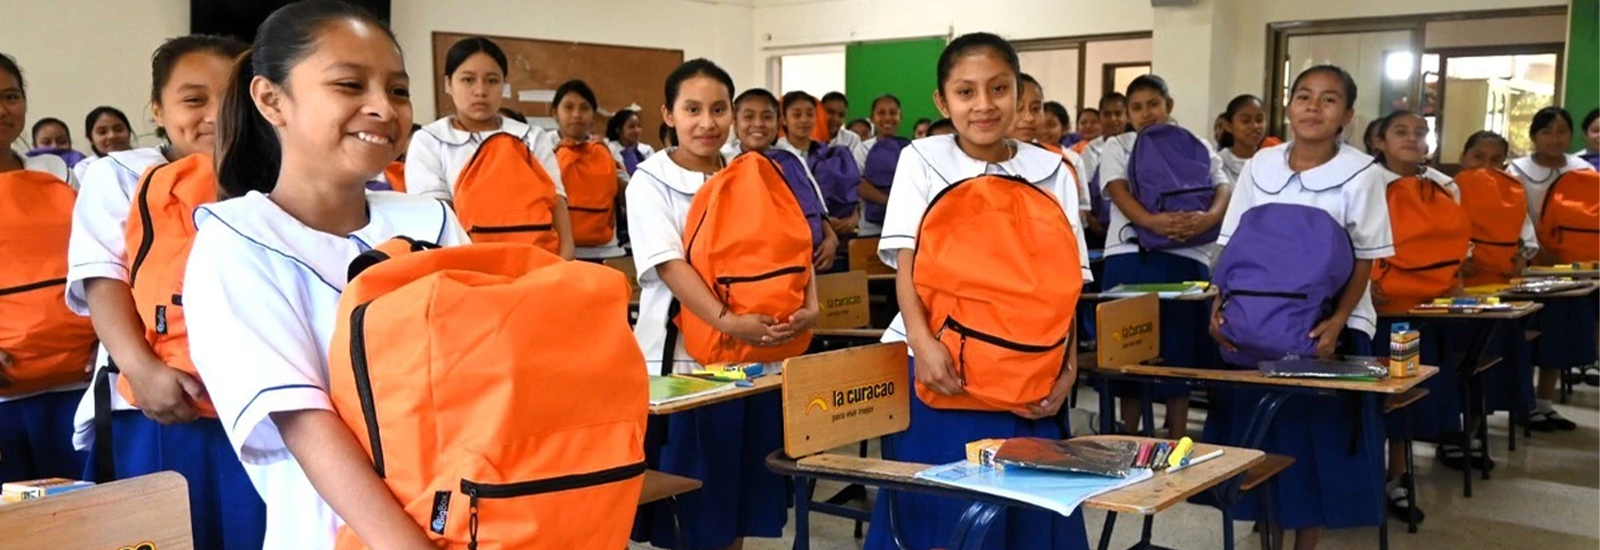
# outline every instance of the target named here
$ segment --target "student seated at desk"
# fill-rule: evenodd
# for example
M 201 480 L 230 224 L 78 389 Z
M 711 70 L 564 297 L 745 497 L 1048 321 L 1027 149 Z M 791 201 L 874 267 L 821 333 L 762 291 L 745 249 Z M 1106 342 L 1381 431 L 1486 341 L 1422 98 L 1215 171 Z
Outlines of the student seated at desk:
M 959 136 L 932 136 L 912 143 L 899 160 L 878 252 L 885 264 L 898 267 L 896 287 L 902 313 L 884 334 L 885 342 L 906 341 L 913 357 L 907 365 L 917 386 L 908 430 L 885 438 L 885 459 L 937 464 L 962 460 L 966 443 L 983 438 L 1040 437 L 1058 439 L 1068 436 L 1054 418 L 1069 394 L 1076 375 L 1072 352 L 1071 317 L 1083 280 L 1091 279 L 1077 214 L 1077 190 L 1060 156 L 1004 138 L 1018 112 L 1020 62 L 1014 47 L 996 35 L 976 32 L 953 40 L 939 57 L 936 102 L 941 112 L 952 119 Z M 993 226 L 1010 234 L 964 235 L 968 238 L 1006 244 L 988 247 L 966 241 L 951 249 L 984 251 L 994 256 L 969 258 L 967 262 L 1009 263 L 981 271 L 950 266 L 951 257 L 917 255 L 939 247 L 918 244 L 962 238 L 960 231 L 923 224 L 924 220 L 972 211 L 961 190 L 1007 199 L 1019 209 L 1038 208 L 1039 223 L 1025 231 L 1001 222 Z M 967 504 L 953 499 L 903 494 L 878 498 L 865 547 L 874 550 L 891 550 L 889 497 L 895 499 L 899 534 L 915 550 L 944 546 Z M 1007 510 L 988 534 L 985 548 L 1084 549 L 1087 541 L 1081 513 L 1068 517 L 1041 511 Z M 1012 322 L 1002 323 L 980 311 L 961 321 L 949 306 L 951 285 L 988 298 L 972 300 L 988 304 L 1036 304 L 1036 308 L 1006 309 Z M 996 398 L 1001 383 L 1023 387 L 1004 402 Z M 999 333 L 1020 329 L 1040 332 L 1031 338 Z
M 1098 175 L 1105 184 L 1104 193 L 1111 201 L 1107 230 L 1103 287 L 1109 289 L 1121 284 L 1175 283 L 1211 280 L 1210 266 L 1217 251 L 1217 229 L 1227 211 L 1232 185 L 1213 146 L 1184 129 L 1171 124 L 1170 113 L 1174 103 L 1164 79 L 1154 74 L 1137 77 L 1127 88 L 1128 113 L 1135 130 L 1108 138 L 1099 156 Z M 1166 365 L 1185 367 L 1212 367 L 1217 365 L 1206 331 L 1207 308 L 1204 303 L 1167 301 L 1160 306 L 1163 323 L 1160 347 Z M 1189 400 L 1189 387 L 1180 383 L 1150 384 L 1151 399 L 1165 401 L 1170 438 L 1186 436 Z M 1122 399 L 1121 414 L 1127 430 L 1135 431 L 1141 416 L 1140 402 L 1145 389 L 1136 384 L 1114 384 L 1114 395 Z
M 1577 425 L 1556 412 L 1552 406 L 1560 376 L 1570 368 L 1593 364 L 1596 360 L 1597 313 L 1591 304 L 1576 300 L 1551 301 L 1540 314 L 1542 336 L 1538 343 L 1540 361 L 1534 409 L 1528 421 L 1533 431 L 1574 431 Z M 1541 239 L 1538 264 L 1547 265 L 1557 262 L 1557 254 L 1551 249 L 1560 245 L 1553 236 L 1554 232 L 1541 229 L 1546 199 L 1555 183 L 1568 171 L 1594 171 L 1593 167 L 1575 155 L 1568 154 L 1573 126 L 1571 114 L 1559 107 L 1547 107 L 1536 113 L 1527 132 L 1536 149 L 1531 155 L 1511 162 L 1511 170 L 1525 185 L 1529 214 Z
M 666 78 L 663 117 L 674 131 L 679 144 L 641 162 L 626 191 L 634 255 L 641 289 L 640 310 L 634 333 L 652 374 L 689 373 L 701 366 L 686 344 L 690 322 L 709 327 L 734 349 L 792 349 L 797 342 L 800 354 L 818 314 L 815 285 L 809 265 L 809 236 L 803 228 L 755 245 L 748 249 L 796 251 L 804 272 L 785 275 L 784 284 L 799 276 L 807 277 L 804 302 L 786 316 L 731 312 L 726 288 L 712 290 L 689 261 L 691 249 L 685 243 L 691 211 L 699 197 L 722 183 L 718 175 L 727 166 L 720 151 L 734 122 L 733 81 L 726 71 L 706 59 L 695 59 L 680 66 Z M 776 391 L 671 415 L 665 421 L 665 443 L 646 452 L 660 471 L 701 480 L 702 490 L 682 497 L 682 541 L 673 541 L 670 519 L 664 514 L 641 514 L 634 539 L 651 541 L 658 546 L 697 550 L 740 548 L 743 537 L 779 537 L 788 511 L 784 480 L 764 467 L 764 457 L 782 446 L 781 403 Z M 764 186 L 771 182 L 752 180 L 738 182 Z
M 1357 88 L 1351 75 L 1337 66 L 1325 65 L 1304 70 L 1294 81 L 1288 115 L 1295 140 L 1257 153 L 1246 165 L 1233 194 L 1218 241 L 1225 246 L 1216 266 L 1214 280 L 1222 294 L 1212 314 L 1211 329 L 1228 363 L 1246 368 L 1289 354 L 1329 356 L 1334 354 L 1371 355 L 1376 316 L 1368 291 L 1373 261 L 1394 255 L 1382 176 L 1370 157 L 1340 142 L 1341 130 L 1351 123 Z M 1373 470 L 1383 446 L 1377 410 L 1353 419 L 1348 404 L 1339 397 L 1298 396 L 1286 402 L 1267 431 L 1261 450 L 1295 457 L 1295 464 L 1278 477 L 1286 497 L 1277 499 L 1275 518 L 1284 529 L 1297 529 L 1296 550 L 1313 550 L 1323 529 L 1378 525 L 1384 518 L 1376 508 L 1383 485 L 1381 473 Z M 1219 392 L 1202 439 L 1210 442 L 1239 444 L 1262 391 Z M 1259 499 L 1247 497 L 1238 510 L 1240 519 L 1259 519 Z

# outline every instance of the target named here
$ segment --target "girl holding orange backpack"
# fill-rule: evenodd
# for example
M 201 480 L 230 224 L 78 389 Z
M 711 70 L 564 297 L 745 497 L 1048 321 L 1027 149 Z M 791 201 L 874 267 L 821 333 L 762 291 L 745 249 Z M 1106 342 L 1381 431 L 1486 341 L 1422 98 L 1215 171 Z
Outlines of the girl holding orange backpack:
M 583 80 L 572 80 L 559 85 L 551 102 L 559 130 L 554 133 L 544 133 L 546 145 L 555 151 L 560 168 L 560 177 L 568 194 L 568 209 L 577 259 L 600 260 L 624 256 L 626 252 L 619 244 L 617 235 L 616 200 L 628 175 L 614 159 L 610 147 L 592 136 L 591 129 L 599 104 L 595 93 Z
M 908 366 L 916 391 L 908 430 L 885 438 L 884 455 L 886 459 L 937 464 L 962 460 L 965 443 L 984 438 L 1037 437 L 1059 439 L 1069 436 L 1055 419 L 1076 378 L 1072 316 L 1084 281 L 1092 279 L 1078 215 L 1077 188 L 1060 155 L 1007 138 L 1017 116 L 1022 73 L 1016 50 L 1002 38 L 985 32 L 959 36 L 947 46 L 938 61 L 936 103 L 957 129 L 956 135 L 933 136 L 913 142 L 899 159 L 879 247 L 879 258 L 896 269 L 900 312 L 883 337 L 885 342 L 907 342 L 911 356 Z M 888 527 L 897 522 L 904 541 L 911 548 L 943 547 L 968 503 L 945 498 L 883 492 L 875 507 L 865 548 L 883 550 L 897 547 Z M 1088 547 L 1082 517 L 1013 509 L 1001 513 L 985 547 L 1079 549 Z M 999 205 L 981 233 L 967 230 L 972 214 L 988 212 L 984 205 Z
M 225 200 L 200 207 L 194 214 L 197 229 L 185 276 L 185 307 L 191 333 L 190 350 L 230 442 L 266 507 L 264 550 L 325 550 L 333 548 L 340 529 L 352 530 L 368 547 L 414 550 L 436 549 L 423 529 L 409 517 L 375 469 L 373 459 L 332 408 L 328 377 L 330 352 L 351 260 L 398 234 L 449 246 L 466 242 L 466 236 L 446 205 L 436 200 L 399 193 L 367 193 L 364 184 L 400 154 L 411 119 L 409 83 L 400 49 L 389 30 L 370 13 L 335 0 L 308 0 L 278 9 L 259 26 L 253 48 L 236 63 L 217 121 L 217 178 Z
M 627 189 L 628 218 L 641 295 L 635 334 L 651 375 L 686 373 L 713 362 L 770 362 L 804 353 L 818 310 L 812 264 L 811 231 L 779 168 L 761 154 L 742 154 L 727 162 L 720 151 L 734 122 L 733 81 L 726 71 L 706 59 L 694 59 L 673 70 L 664 85 L 663 119 L 674 129 L 678 144 L 641 162 Z M 783 445 L 779 396 L 769 393 L 668 416 L 663 429 L 664 443 L 646 449 L 658 470 L 702 480 L 703 489 L 682 499 L 682 540 L 672 541 L 670 519 L 664 514 L 643 514 L 634 538 L 653 541 L 657 546 L 701 550 L 739 548 L 744 537 L 780 537 L 786 517 L 785 481 L 763 467 L 765 456 Z M 763 140 L 776 136 L 775 122 Z
M 91 315 L 106 350 L 90 400 L 77 417 L 77 443 L 94 450 L 88 477 L 102 483 L 171 469 L 186 477 L 191 503 L 214 503 L 190 506 L 196 546 L 226 549 L 259 548 L 264 535 L 265 507 L 232 449 L 190 355 L 181 310 L 172 303 L 172 281 L 180 281 L 185 265 L 168 257 L 152 260 L 152 251 L 186 247 L 191 211 L 173 200 L 180 190 L 214 195 L 216 180 L 212 169 L 216 115 L 233 61 L 248 46 L 230 38 L 195 35 L 167 40 L 152 56 L 151 108 L 166 143 L 162 146 L 109 153 L 85 171 L 84 185 L 75 208 L 67 302 L 78 314 Z
M 412 137 L 406 153 L 405 179 L 407 191 L 451 202 L 475 242 L 530 242 L 570 260 L 575 256 L 573 228 L 560 165 L 553 144 L 559 141 L 546 138 L 546 130 L 501 115 L 502 92 L 509 77 L 509 62 L 503 50 L 490 39 L 472 36 L 456 43 L 446 53 L 444 73 L 456 113 L 426 125 Z

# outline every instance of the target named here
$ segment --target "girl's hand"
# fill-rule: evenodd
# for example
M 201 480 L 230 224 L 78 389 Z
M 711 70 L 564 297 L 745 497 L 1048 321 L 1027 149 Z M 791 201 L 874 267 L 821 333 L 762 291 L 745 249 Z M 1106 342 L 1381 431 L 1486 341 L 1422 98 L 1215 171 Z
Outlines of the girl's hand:
M 956 374 L 952 358 L 947 348 L 939 341 L 931 337 L 914 339 L 911 343 L 915 356 L 915 373 L 917 381 L 939 394 L 951 396 L 964 394 L 964 381 Z
M 1324 358 L 1332 357 L 1336 351 L 1339 337 L 1345 325 L 1345 320 L 1336 316 L 1324 320 L 1315 327 L 1308 336 L 1316 341 L 1318 356 Z

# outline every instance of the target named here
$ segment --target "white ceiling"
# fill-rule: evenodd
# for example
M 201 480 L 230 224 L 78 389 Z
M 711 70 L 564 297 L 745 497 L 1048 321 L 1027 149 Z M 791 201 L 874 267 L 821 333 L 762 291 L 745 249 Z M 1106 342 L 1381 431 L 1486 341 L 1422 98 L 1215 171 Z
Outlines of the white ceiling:
M 750 7 L 755 8 L 792 5 L 822 3 L 828 0 L 690 0 L 694 1 L 712 4 L 737 6 Z

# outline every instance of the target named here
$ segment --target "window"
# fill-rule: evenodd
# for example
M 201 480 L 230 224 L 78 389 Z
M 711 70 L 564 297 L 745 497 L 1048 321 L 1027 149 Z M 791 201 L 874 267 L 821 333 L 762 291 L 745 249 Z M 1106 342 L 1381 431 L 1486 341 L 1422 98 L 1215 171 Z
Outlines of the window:
M 795 90 L 805 91 L 814 96 L 820 97 L 828 92 L 845 90 L 845 53 L 841 50 L 837 52 L 814 53 L 787 55 L 776 57 L 778 77 L 775 87 L 779 96 Z

